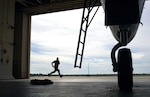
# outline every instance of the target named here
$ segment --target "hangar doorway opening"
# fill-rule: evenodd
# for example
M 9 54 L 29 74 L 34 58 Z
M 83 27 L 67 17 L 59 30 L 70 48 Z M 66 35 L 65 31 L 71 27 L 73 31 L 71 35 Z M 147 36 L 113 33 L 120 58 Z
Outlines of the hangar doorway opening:
M 71 18 L 71 17 L 76 15 L 76 13 L 82 14 L 82 10 L 72 10 L 68 11 L 65 11 L 53 13 L 43 14 L 39 15 L 35 15 L 31 17 L 31 36 L 30 63 L 30 74 L 35 75 L 43 74 L 46 75 L 54 70 L 53 69 L 51 66 L 51 62 L 57 58 L 58 56 L 59 58 L 60 64 L 59 68 L 61 72 L 62 73 L 69 74 L 74 69 L 72 64 L 74 63 L 74 59 L 75 55 L 77 42 L 78 38 L 78 34 L 81 16 L 81 15 L 76 16 L 76 19 Z M 57 71 L 55 74 L 57 75 Z

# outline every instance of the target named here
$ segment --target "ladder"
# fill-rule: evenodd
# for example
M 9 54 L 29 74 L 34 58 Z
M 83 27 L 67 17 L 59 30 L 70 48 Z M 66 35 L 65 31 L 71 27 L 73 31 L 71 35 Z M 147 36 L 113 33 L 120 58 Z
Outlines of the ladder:
M 80 28 L 78 41 L 76 53 L 75 60 L 74 68 L 75 67 L 81 68 L 83 56 L 84 51 L 85 43 L 87 32 L 87 30 L 93 19 L 97 12 L 99 8 L 99 6 L 97 6 L 97 8 L 95 12 L 92 17 L 93 18 L 90 18 L 90 14 L 92 11 L 95 5 L 99 0 L 84 0 L 83 14 L 82 15 L 81 24 Z

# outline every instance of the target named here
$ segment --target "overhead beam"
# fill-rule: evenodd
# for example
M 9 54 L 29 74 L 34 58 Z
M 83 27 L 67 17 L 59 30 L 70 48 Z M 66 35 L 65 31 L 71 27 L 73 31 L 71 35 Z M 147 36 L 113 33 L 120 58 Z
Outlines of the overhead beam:
M 52 3 L 41 5 L 36 6 L 32 7 L 25 8 L 24 11 L 29 14 L 32 15 L 36 15 L 40 14 L 49 13 L 63 11 L 75 9 L 78 9 L 83 8 L 84 2 L 84 0 L 63 0 L 59 2 Z M 95 6 L 101 6 L 100 0 L 97 0 L 100 2 L 97 2 Z M 94 4 L 94 1 L 96 0 L 92 0 L 92 4 Z M 91 0 L 86 0 L 89 1 Z M 87 4 L 88 6 L 88 3 Z

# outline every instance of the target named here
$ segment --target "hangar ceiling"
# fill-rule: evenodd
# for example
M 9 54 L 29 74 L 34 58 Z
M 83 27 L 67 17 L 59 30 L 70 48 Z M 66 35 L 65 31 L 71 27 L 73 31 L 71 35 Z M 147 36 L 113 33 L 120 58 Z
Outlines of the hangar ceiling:
M 83 8 L 84 4 L 84 0 L 16 0 L 16 11 L 23 11 L 31 15 L 35 15 L 47 13 L 62 11 L 76 9 Z M 99 6 L 101 5 L 100 0 L 97 0 L 99 1 L 95 4 L 95 6 Z M 92 2 L 90 3 L 94 5 L 95 0 L 85 0 L 88 2 L 89 2 L 91 1 Z

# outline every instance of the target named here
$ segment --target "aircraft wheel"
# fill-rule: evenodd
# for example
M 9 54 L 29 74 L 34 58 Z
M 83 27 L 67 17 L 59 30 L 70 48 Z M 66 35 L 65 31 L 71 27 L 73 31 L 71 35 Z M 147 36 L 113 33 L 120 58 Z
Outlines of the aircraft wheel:
M 124 91 L 128 91 L 132 90 L 133 84 L 133 73 L 132 62 L 132 58 L 130 49 L 124 48 L 122 49 L 120 49 L 118 53 L 118 81 L 119 89 Z

